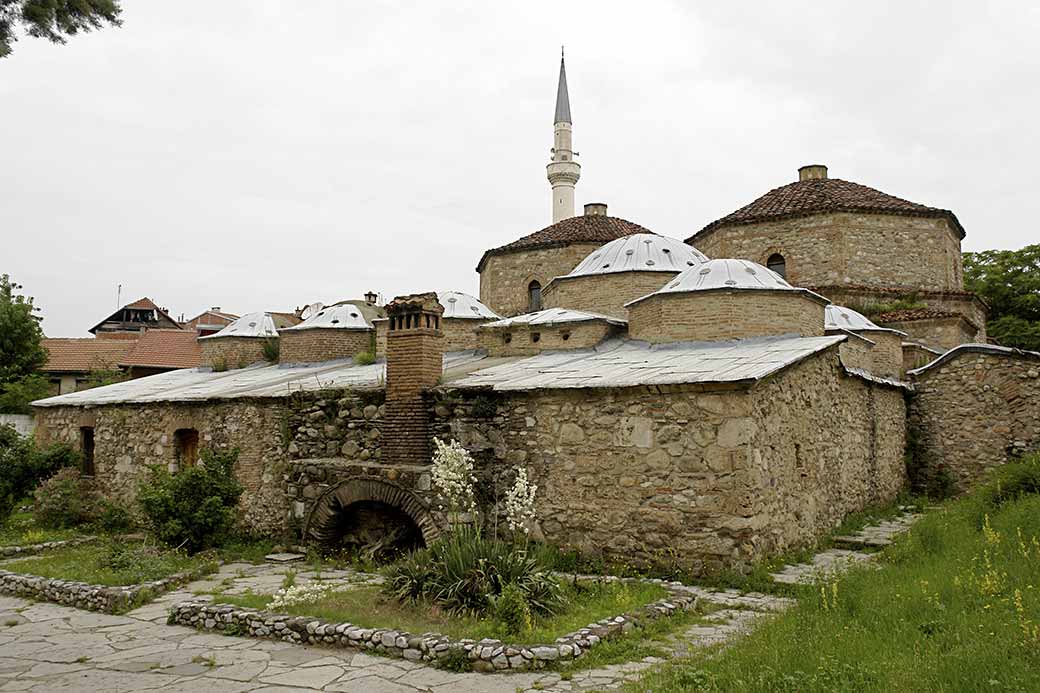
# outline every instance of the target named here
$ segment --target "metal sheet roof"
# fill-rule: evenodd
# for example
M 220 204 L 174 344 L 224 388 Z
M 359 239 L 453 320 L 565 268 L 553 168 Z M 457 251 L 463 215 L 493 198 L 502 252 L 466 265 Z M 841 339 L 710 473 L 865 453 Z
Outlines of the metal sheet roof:
M 1031 351 L 1014 348 L 988 344 L 970 343 L 957 346 L 947 351 L 931 362 L 919 368 L 907 371 L 907 375 L 918 376 L 960 355 L 967 353 L 979 353 L 1035 360 L 1040 360 L 1040 352 Z
M 270 313 L 261 311 L 246 314 L 230 323 L 215 334 L 199 337 L 199 339 L 213 339 L 219 337 L 277 337 L 277 329 L 273 318 Z
M 443 318 L 455 318 L 472 319 L 495 320 L 501 317 L 472 295 L 456 291 L 443 291 L 438 293 L 438 299 L 444 308 Z
M 360 308 L 355 304 L 346 302 L 324 307 L 302 322 L 296 325 L 285 328 L 281 331 L 296 331 L 320 328 L 331 329 L 347 329 L 360 330 L 373 329 Z
M 723 290 L 758 290 L 799 292 L 826 304 L 831 303 L 828 299 L 807 289 L 794 287 L 778 274 L 755 262 L 737 259 L 714 259 L 697 266 L 688 268 L 655 292 L 626 303 L 626 307 L 644 300 L 650 296 L 661 294 L 686 293 Z
M 610 387 L 696 383 L 728 383 L 759 380 L 843 340 L 845 336 L 808 337 L 786 336 L 726 342 L 690 342 L 651 346 L 645 342 L 610 340 L 592 349 L 543 353 L 485 368 L 448 383 L 453 387 L 488 387 L 502 391 L 540 389 Z
M 633 271 L 680 272 L 708 261 L 708 257 L 694 248 L 676 239 L 652 233 L 630 235 L 616 239 L 593 251 L 580 262 L 566 277 L 573 277 Z
M 483 324 L 481 328 L 502 328 L 518 326 L 550 326 L 555 324 L 581 322 L 595 320 L 605 321 L 617 325 L 626 325 L 626 321 L 611 317 L 577 310 L 561 308 L 552 308 L 524 314 Z
M 860 313 L 849 308 L 832 304 L 825 306 L 825 330 L 848 330 L 853 332 L 864 331 L 879 331 L 890 332 L 907 337 L 907 333 L 889 328 L 884 328 L 877 325 Z

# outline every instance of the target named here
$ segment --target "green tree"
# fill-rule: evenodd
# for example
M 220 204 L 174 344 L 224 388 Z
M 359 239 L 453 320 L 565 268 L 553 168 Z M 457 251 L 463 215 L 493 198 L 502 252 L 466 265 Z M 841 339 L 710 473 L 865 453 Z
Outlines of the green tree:
M 990 311 L 987 329 L 990 338 L 1002 345 L 1031 350 L 1040 351 L 1040 244 L 1027 245 L 1019 250 L 993 250 L 964 254 L 966 288 L 976 293 L 990 305 Z
M 12 44 L 16 39 L 16 28 L 20 27 L 31 36 L 47 39 L 55 43 L 65 43 L 67 37 L 103 27 L 107 24 L 117 26 L 121 24 L 119 17 L 121 12 L 120 0 L 0 0 L 0 59 L 12 53 Z
M 41 343 L 43 333 L 40 325 L 41 317 L 36 314 L 40 311 L 33 303 L 35 299 L 16 293 L 24 287 L 10 280 L 9 274 L 0 275 L 0 384 L 14 382 L 32 374 L 47 361 L 47 353 Z

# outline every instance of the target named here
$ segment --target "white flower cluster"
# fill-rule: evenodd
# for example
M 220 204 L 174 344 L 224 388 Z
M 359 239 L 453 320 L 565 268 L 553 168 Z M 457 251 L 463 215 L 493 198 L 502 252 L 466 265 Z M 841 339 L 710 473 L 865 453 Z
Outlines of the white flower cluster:
M 314 581 L 301 585 L 295 585 L 281 589 L 275 594 L 269 604 L 269 608 L 273 610 L 295 605 L 311 603 L 321 599 L 336 591 L 334 583 Z
M 433 457 L 432 480 L 444 502 L 449 513 L 474 512 L 476 508 L 474 489 L 476 478 L 473 473 L 474 467 L 472 456 L 457 441 L 453 440 L 447 443 L 435 438 L 434 443 L 436 448 Z
M 511 530 L 529 533 L 529 524 L 535 515 L 534 503 L 537 485 L 529 483 L 526 469 L 521 467 L 517 469 L 516 479 L 512 487 L 507 491 L 505 499 L 508 523 Z

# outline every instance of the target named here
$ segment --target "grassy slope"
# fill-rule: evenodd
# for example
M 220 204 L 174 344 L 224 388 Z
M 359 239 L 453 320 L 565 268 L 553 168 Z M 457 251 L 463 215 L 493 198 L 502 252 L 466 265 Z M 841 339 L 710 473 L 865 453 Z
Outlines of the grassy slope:
M 642 679 L 631 691 L 897 691 L 1040 691 L 1040 496 L 1035 493 L 996 505 L 987 500 L 992 488 L 951 503 L 923 518 L 906 537 L 883 553 L 881 570 L 859 570 L 804 595 L 797 607 L 721 653 L 671 665 Z
M 127 554 L 120 560 L 112 561 L 110 544 L 103 542 L 66 549 L 61 549 L 38 556 L 9 562 L 2 566 L 5 570 L 51 578 L 84 582 L 97 585 L 116 586 L 130 585 L 161 579 L 183 571 L 206 568 L 212 560 L 199 556 L 192 557 L 176 552 L 145 549 L 136 544 L 131 544 L 121 547 Z
M 314 603 L 289 607 L 280 610 L 290 614 L 320 617 L 333 621 L 350 622 L 365 628 L 390 627 L 415 633 L 436 632 L 458 638 L 504 638 L 516 643 L 538 643 L 551 642 L 560 636 L 586 626 L 591 622 L 637 609 L 641 606 L 666 596 L 665 590 L 659 586 L 647 584 L 607 584 L 583 590 L 571 600 L 570 606 L 555 616 L 536 618 L 532 630 L 519 636 L 509 635 L 497 621 L 469 616 L 456 616 L 426 606 L 403 604 L 383 595 L 378 587 L 360 587 L 333 594 Z M 245 607 L 264 609 L 270 600 L 270 596 L 252 595 L 239 596 L 217 595 L 215 600 Z M 568 594 L 573 596 L 569 587 Z
M 14 512 L 6 524 L 0 528 L 0 546 L 17 545 L 21 546 L 68 539 L 89 533 L 80 528 L 60 529 L 51 529 L 38 527 L 31 512 Z

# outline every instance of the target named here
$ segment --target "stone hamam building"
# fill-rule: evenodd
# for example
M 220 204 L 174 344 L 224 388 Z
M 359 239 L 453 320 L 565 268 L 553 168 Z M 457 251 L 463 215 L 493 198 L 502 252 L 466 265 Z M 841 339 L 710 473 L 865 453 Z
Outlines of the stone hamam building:
M 892 500 L 908 482 L 908 468 L 967 486 L 987 468 L 1040 444 L 1040 356 L 985 344 L 985 304 L 963 289 L 960 244 L 965 232 L 952 212 L 912 203 L 857 184 L 830 178 L 822 165 L 801 168 L 799 179 L 702 228 L 684 243 L 615 216 L 602 204 L 589 204 L 575 217 L 574 194 L 580 168 L 574 160 L 570 106 L 562 60 L 550 164 L 552 225 L 480 256 L 480 299 L 460 292 L 416 293 L 380 305 L 375 294 L 315 310 L 296 325 L 261 312 L 244 316 L 215 334 L 200 338 L 204 365 L 36 402 L 37 435 L 88 451 L 84 468 L 100 491 L 128 502 L 149 464 L 177 469 L 196 463 L 201 448 L 239 448 L 237 473 L 246 488 L 240 518 L 245 529 L 331 545 L 367 543 L 391 533 L 406 545 L 432 541 L 444 528 L 430 476 L 432 438 L 457 439 L 478 462 L 482 518 L 493 518 L 516 469 L 523 466 L 539 487 L 536 534 L 560 546 L 647 562 L 677 560 L 696 571 L 743 566 L 768 554 L 811 542 L 853 511 Z M 916 442 L 907 465 L 908 426 Z

